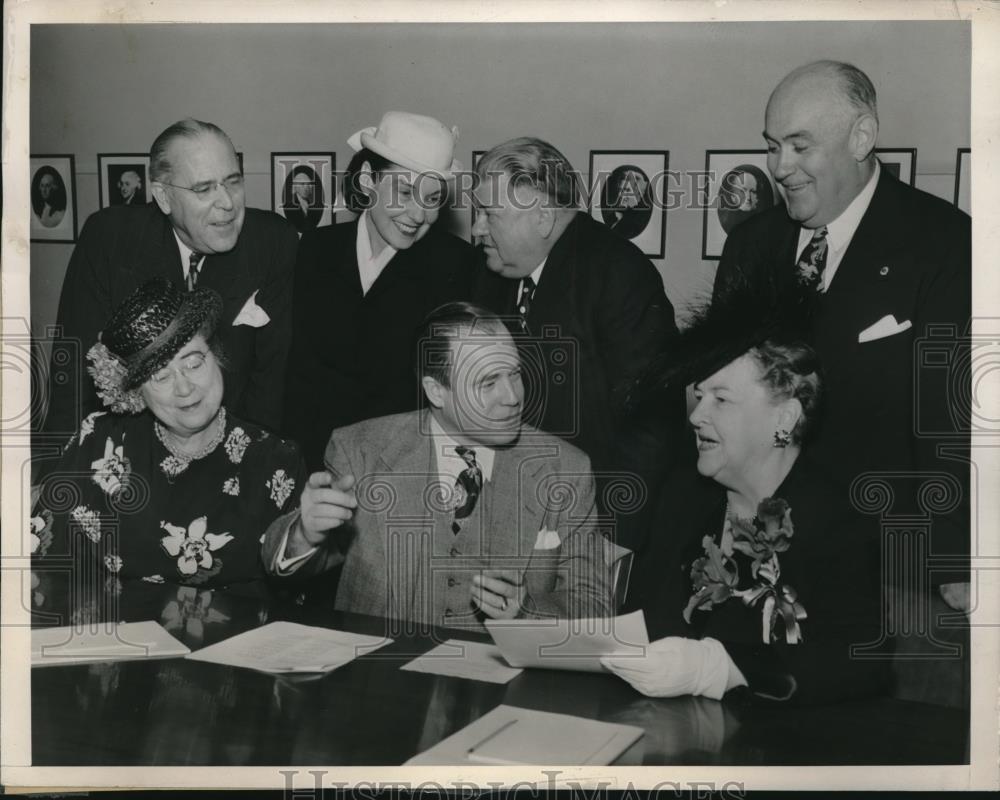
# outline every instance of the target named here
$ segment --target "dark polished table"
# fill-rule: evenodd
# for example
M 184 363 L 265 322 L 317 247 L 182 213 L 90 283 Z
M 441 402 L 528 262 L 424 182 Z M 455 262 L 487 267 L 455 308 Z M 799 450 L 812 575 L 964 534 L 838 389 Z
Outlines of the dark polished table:
M 31 673 L 33 764 L 37 766 L 229 765 L 398 765 L 502 703 L 640 726 L 647 732 L 618 762 L 631 765 L 722 765 L 967 764 L 968 711 L 888 698 L 801 709 L 695 698 L 649 699 L 612 675 L 528 669 L 505 686 L 401 670 L 401 666 L 436 644 L 432 638 L 400 635 L 381 650 L 320 676 L 277 676 L 179 658 L 36 668 Z M 67 580 L 41 574 L 33 590 L 34 625 L 98 624 L 103 618 L 130 621 L 155 620 L 193 650 L 274 620 L 286 620 L 368 634 L 384 635 L 386 623 L 379 619 L 307 608 L 262 588 L 211 591 L 167 585 L 109 583 L 69 609 Z M 436 637 L 487 641 L 486 637 L 462 631 L 438 630 Z

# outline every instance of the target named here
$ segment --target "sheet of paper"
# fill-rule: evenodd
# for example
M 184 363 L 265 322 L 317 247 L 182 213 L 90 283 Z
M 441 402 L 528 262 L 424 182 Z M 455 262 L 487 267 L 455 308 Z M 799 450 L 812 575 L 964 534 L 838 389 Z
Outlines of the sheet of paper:
M 278 621 L 230 638 L 190 654 L 188 659 L 249 668 L 272 673 L 307 672 L 325 672 L 330 671 L 391 642 L 388 638 L 359 634 L 283 621 Z
M 401 669 L 500 684 L 506 684 L 524 670 L 508 666 L 497 646 L 481 643 L 451 639 L 402 666 Z
M 166 631 L 159 623 L 152 621 L 127 623 L 101 623 L 95 626 L 47 628 L 32 629 L 31 666 L 45 667 L 59 665 L 138 659 L 165 658 L 185 655 L 191 651 Z
M 604 655 L 641 656 L 649 642 L 642 611 L 638 611 L 620 617 L 575 620 L 559 619 L 488 620 L 484 624 L 510 666 L 597 672 L 604 671 L 599 659 Z
M 608 765 L 644 734 L 642 728 L 505 705 L 500 705 L 464 728 L 406 762 L 410 765 L 517 764 Z

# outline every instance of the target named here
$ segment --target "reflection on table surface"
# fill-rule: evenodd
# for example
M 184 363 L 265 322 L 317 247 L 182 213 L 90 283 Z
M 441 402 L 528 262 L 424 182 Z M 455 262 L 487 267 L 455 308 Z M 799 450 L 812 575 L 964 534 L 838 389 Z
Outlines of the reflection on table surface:
M 38 668 L 31 671 L 33 765 L 398 765 L 502 703 L 638 726 L 647 732 L 617 763 L 655 765 L 957 764 L 967 762 L 967 711 L 886 698 L 803 709 L 691 698 L 648 699 L 612 675 L 528 669 L 505 686 L 401 670 L 400 666 L 447 638 L 488 640 L 475 634 L 439 629 L 430 637 L 391 630 L 384 620 L 302 606 L 262 585 L 216 591 L 111 579 L 86 597 L 70 590 L 68 575 L 33 575 L 31 594 L 35 625 L 97 625 L 107 621 L 157 621 L 192 651 L 277 619 L 391 637 L 394 643 L 323 675 L 278 676 L 179 658 Z

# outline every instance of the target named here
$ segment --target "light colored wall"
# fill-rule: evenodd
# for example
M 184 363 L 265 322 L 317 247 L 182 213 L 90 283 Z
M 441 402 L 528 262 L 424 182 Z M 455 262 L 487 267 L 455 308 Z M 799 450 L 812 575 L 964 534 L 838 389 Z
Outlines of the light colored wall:
M 580 170 L 588 170 L 590 149 L 668 149 L 671 170 L 703 170 L 706 149 L 760 149 L 766 96 L 781 77 L 797 65 L 822 57 L 854 62 L 871 76 L 880 96 L 881 146 L 918 148 L 917 185 L 951 200 L 956 148 L 970 144 L 970 28 L 964 22 L 862 23 L 481 25 L 176 25 L 36 26 L 32 28 L 31 153 L 75 154 L 80 223 L 98 207 L 97 153 L 145 152 L 157 133 L 179 117 L 192 116 L 220 124 L 244 154 L 249 205 L 270 207 L 270 151 L 335 150 L 341 170 L 351 154 L 344 140 L 358 128 L 376 124 L 383 111 L 394 108 L 428 113 L 461 128 L 459 158 L 469 163 L 470 153 L 516 135 L 537 135 L 557 145 Z M 666 258 L 657 262 L 670 297 L 678 308 L 710 286 L 716 262 L 701 260 L 702 210 L 685 208 L 668 212 Z M 54 321 L 58 295 L 72 245 L 32 244 L 32 327 L 37 334 Z M 467 235 L 469 214 L 452 215 L 457 234 Z

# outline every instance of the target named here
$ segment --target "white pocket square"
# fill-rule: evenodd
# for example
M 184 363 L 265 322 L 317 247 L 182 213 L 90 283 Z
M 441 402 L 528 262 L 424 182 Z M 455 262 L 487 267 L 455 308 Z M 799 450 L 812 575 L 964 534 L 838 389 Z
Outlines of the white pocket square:
M 898 323 L 893 315 L 887 315 L 858 334 L 858 343 L 863 343 L 885 338 L 906 331 L 912 327 L 911 322 L 908 320 Z
M 550 530 L 543 528 L 538 533 L 535 544 L 535 549 L 544 550 L 549 550 L 558 548 L 561 543 L 560 537 L 556 531 Z
M 256 304 L 255 299 L 258 292 L 256 290 L 246 302 L 233 322 L 233 326 L 244 325 L 252 327 L 264 327 L 270 320 L 268 315 L 261 307 Z

